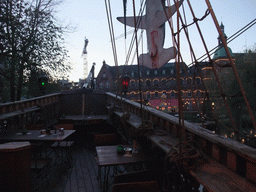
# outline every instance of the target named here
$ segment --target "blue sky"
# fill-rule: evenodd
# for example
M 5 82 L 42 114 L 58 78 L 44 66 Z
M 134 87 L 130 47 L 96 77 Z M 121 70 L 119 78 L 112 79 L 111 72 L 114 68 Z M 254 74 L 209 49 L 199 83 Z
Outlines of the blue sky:
M 65 36 L 67 49 L 69 50 L 70 60 L 74 69 L 69 75 L 69 80 L 76 81 L 83 76 L 83 60 L 81 56 L 84 44 L 84 37 L 88 38 L 89 42 L 87 49 L 88 68 L 90 69 L 94 61 L 96 64 L 96 76 L 102 65 L 104 59 L 108 65 L 115 65 L 113 55 L 111 44 L 104 0 L 64 0 L 63 4 L 58 7 L 57 16 L 61 21 L 76 28 L 74 32 Z M 218 21 L 223 23 L 225 27 L 225 34 L 229 37 L 254 19 L 256 18 L 255 9 L 256 11 L 256 0 L 212 0 L 210 1 Z M 229 45 L 233 52 L 243 52 L 246 48 L 251 48 L 256 42 L 256 25 L 234 40 Z M 213 48 L 217 45 L 217 40 L 218 34 L 210 15 L 199 24 L 201 29 L 209 50 Z M 123 0 L 110 0 L 115 37 L 121 36 L 124 32 L 124 26 L 115 19 L 123 14 Z M 189 27 L 190 38 L 197 58 L 204 54 L 205 50 L 198 35 L 195 25 Z M 126 41 L 122 37 L 116 40 L 118 62 L 118 66 L 125 63 L 125 50 L 129 48 L 130 42 L 132 35 L 128 35 Z M 202 17 L 207 9 L 205 0 L 190 0 L 195 13 L 198 18 Z M 181 39 L 181 52 L 184 59 L 187 64 L 191 63 L 191 57 L 186 38 L 182 32 Z M 166 24 L 166 35 L 164 47 L 171 47 L 172 43 L 170 30 L 168 24 Z M 184 7 L 188 25 L 193 21 L 186 0 L 184 0 Z M 133 16 L 133 11 L 132 0 L 127 0 L 127 16 Z M 138 13 L 141 0 L 136 0 L 136 12 Z M 146 53 L 146 38 L 144 35 L 143 40 L 144 44 L 143 49 Z M 131 31 L 133 28 L 127 27 L 127 31 Z M 176 20 L 176 13 L 172 19 Z M 136 57 L 133 64 L 137 63 Z M 139 50 L 142 50 L 141 45 Z M 171 0 L 171 4 L 174 2 Z

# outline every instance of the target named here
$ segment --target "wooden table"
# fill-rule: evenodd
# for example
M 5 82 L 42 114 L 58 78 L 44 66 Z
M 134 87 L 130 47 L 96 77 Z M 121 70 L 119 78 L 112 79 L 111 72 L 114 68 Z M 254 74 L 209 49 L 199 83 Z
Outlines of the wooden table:
M 71 115 L 69 116 L 63 117 L 59 119 L 60 123 L 68 123 L 66 122 L 70 123 L 70 122 L 74 123 L 75 121 L 79 121 L 85 124 L 97 124 L 103 121 L 108 119 L 108 116 L 106 115 Z
M 68 138 L 69 136 L 73 134 L 76 130 L 64 130 L 64 134 L 63 135 L 57 134 L 41 134 L 40 130 L 29 130 L 27 134 L 25 135 L 24 136 L 21 132 L 21 130 L 17 130 L 14 134 L 5 136 L 0 138 L 1 140 L 8 141 L 28 141 L 32 143 L 42 143 L 44 144 L 39 146 L 42 148 L 46 148 L 48 147 L 53 143 L 58 141 L 57 146 L 59 146 L 61 142 Z M 52 151 L 55 152 L 56 156 L 60 156 L 59 154 L 63 157 L 63 150 L 61 150 L 57 150 L 61 148 L 57 148 Z M 69 161 L 66 155 L 68 163 Z M 62 163 L 64 160 L 62 157 Z M 48 153 L 47 158 L 49 155 Z M 59 151 L 60 151 L 62 152 L 60 153 Z
M 144 162 L 148 159 L 141 153 L 134 153 L 130 156 L 117 154 L 117 147 L 116 145 L 114 146 L 97 146 L 96 149 L 98 161 L 98 167 L 100 171 L 102 166 L 103 168 L 104 166 L 103 181 L 101 180 L 101 174 L 99 175 L 100 181 L 102 188 L 103 191 L 107 191 L 108 189 L 108 178 L 111 167 L 115 169 L 115 171 L 118 171 L 117 166 L 122 165 L 130 165 Z M 101 173 L 101 172 L 102 171 L 98 172 Z
M 74 130 L 64 130 L 64 134 L 63 135 L 57 134 L 42 134 L 41 135 L 40 130 L 29 130 L 27 134 L 25 135 L 22 134 L 21 131 L 17 130 L 14 134 L 1 137 L 2 140 L 11 141 L 29 141 L 34 142 L 51 141 L 62 141 L 66 139 L 68 137 L 76 131 Z

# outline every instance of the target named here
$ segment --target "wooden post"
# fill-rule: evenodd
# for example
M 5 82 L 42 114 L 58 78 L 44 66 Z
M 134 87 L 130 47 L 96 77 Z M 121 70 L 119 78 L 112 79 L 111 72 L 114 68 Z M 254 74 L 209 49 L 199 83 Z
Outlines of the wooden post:
M 85 94 L 83 94 L 82 97 L 82 115 L 84 115 L 85 109 Z

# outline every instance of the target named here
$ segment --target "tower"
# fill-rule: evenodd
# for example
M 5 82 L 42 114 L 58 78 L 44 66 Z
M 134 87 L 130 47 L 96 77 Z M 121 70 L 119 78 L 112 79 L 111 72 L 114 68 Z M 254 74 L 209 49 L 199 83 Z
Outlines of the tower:
M 85 40 L 83 41 L 85 41 L 83 50 L 82 54 L 83 60 L 83 79 L 86 79 L 88 74 L 88 69 L 87 54 L 87 50 L 86 50 L 88 43 L 89 42 L 87 38 L 85 36 Z
M 226 52 L 223 46 L 223 43 L 220 36 L 216 39 L 218 39 L 218 47 L 213 56 L 212 60 L 214 60 L 215 64 L 219 65 L 218 66 L 223 68 L 224 67 L 230 67 L 230 65 L 228 57 Z M 221 23 L 220 27 L 225 39 L 225 41 L 227 41 L 227 37 L 224 31 L 224 26 L 222 22 Z M 233 52 L 232 52 L 231 48 L 228 47 L 230 53 L 232 58 L 234 58 Z

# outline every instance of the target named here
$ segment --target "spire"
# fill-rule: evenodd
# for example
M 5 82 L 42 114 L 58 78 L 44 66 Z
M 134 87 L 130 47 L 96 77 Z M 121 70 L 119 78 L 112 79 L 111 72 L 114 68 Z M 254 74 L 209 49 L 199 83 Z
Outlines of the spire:
M 226 41 L 227 39 L 227 37 L 224 30 L 224 26 L 222 22 L 221 23 L 220 27 L 225 39 Z M 222 45 L 222 41 L 220 37 L 220 36 L 216 39 L 218 39 L 218 45 L 221 46 Z
M 221 23 L 220 27 L 222 32 L 224 33 L 224 26 L 222 22 Z
M 221 40 L 220 36 L 216 39 L 218 39 L 218 46 L 219 46 L 217 50 L 216 50 L 214 54 L 213 59 L 213 60 L 217 61 L 216 60 L 224 59 L 224 60 L 228 58 L 225 50 L 222 44 L 222 40 Z M 221 23 L 220 27 L 226 41 L 227 41 L 227 37 L 224 30 L 224 26 L 222 22 Z M 228 47 L 230 53 L 233 58 L 234 56 L 231 49 Z

